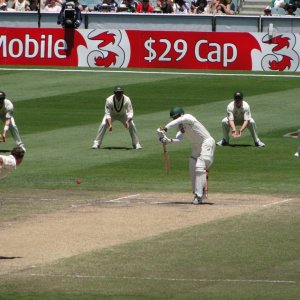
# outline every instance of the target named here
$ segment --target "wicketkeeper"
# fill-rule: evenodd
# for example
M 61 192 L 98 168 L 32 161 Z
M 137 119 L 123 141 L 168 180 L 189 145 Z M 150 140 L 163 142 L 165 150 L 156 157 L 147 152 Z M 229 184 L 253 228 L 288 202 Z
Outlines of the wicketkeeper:
M 207 172 L 209 168 L 213 163 L 215 147 L 215 141 L 203 124 L 190 114 L 185 114 L 183 109 L 179 107 L 175 107 L 170 110 L 170 116 L 173 120 L 162 128 L 158 128 L 157 131 L 160 142 L 167 143 L 180 142 L 185 135 L 190 140 L 192 147 L 192 153 L 189 159 L 189 169 L 192 185 L 192 190 L 194 194 L 194 198 L 192 203 L 196 205 L 201 204 L 205 195 L 207 181 L 206 183 Z M 177 126 L 177 132 L 175 138 L 168 138 L 165 133 L 171 128 Z
M 106 99 L 105 108 L 105 114 L 99 127 L 97 135 L 93 143 L 92 148 L 95 149 L 100 148 L 104 135 L 108 127 L 109 132 L 111 133 L 113 129 L 112 123 L 116 120 L 121 122 L 129 132 L 131 137 L 132 143 L 133 148 L 138 150 L 143 148 L 140 145 L 135 124 L 133 120 L 133 109 L 131 101 L 129 97 L 124 94 L 124 89 L 120 86 L 116 86 L 114 89 L 114 94 Z

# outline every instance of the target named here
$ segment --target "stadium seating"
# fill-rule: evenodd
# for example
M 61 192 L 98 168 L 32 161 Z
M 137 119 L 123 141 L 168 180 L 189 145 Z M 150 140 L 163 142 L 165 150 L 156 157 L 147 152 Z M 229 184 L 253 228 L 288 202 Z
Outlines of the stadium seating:
M 271 13 L 273 16 L 280 15 L 286 15 L 286 10 L 280 7 L 275 7 L 271 8 Z

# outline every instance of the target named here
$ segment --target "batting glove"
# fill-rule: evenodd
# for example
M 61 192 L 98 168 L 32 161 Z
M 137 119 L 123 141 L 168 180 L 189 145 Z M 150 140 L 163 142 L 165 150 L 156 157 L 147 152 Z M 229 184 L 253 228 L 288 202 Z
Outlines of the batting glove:
M 165 136 L 165 132 L 162 128 L 158 128 L 157 131 L 158 137 L 160 138 L 164 138 Z
M 169 137 L 163 136 L 165 137 L 161 137 L 160 140 L 162 143 L 167 143 L 165 144 L 170 143 L 172 142 L 172 139 L 167 138 Z

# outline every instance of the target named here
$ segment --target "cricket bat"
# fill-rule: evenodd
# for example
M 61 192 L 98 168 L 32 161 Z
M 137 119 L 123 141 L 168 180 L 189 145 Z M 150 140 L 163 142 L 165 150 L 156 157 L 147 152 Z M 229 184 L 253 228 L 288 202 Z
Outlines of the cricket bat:
M 169 154 L 168 152 L 166 143 L 163 143 L 163 150 L 164 154 L 165 168 L 166 173 L 168 176 L 170 169 L 170 159 Z
M 206 183 L 205 192 L 205 196 L 208 200 L 208 178 L 209 180 L 208 174 L 208 170 L 206 170 Z

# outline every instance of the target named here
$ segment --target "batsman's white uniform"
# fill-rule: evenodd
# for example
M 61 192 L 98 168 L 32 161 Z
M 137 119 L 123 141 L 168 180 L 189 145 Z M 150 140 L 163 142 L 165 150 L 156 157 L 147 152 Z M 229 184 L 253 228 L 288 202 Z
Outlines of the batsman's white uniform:
M 255 143 L 259 142 L 259 139 L 257 133 L 256 125 L 254 119 L 252 118 L 249 104 L 245 101 L 243 101 L 241 107 L 239 108 L 235 106 L 235 101 L 233 101 L 228 104 L 227 109 L 227 117 L 225 117 L 222 121 L 223 138 L 228 144 L 229 142 L 229 133 L 230 129 L 229 120 L 234 121 L 235 125 L 237 125 L 242 126 L 243 122 L 248 120 L 249 122 L 247 129 L 248 128 Z
M 14 156 L 12 155 L 7 156 L 1 155 L 0 156 L 2 163 L 0 163 L 0 179 L 4 178 L 5 177 L 12 171 L 16 169 L 16 160 Z
M 119 102 L 114 95 L 112 95 L 106 99 L 105 108 L 105 114 L 99 127 L 97 136 L 96 137 L 94 143 L 98 143 L 99 147 L 101 145 L 104 135 L 108 127 L 107 119 L 111 118 L 112 122 L 117 120 L 123 123 L 125 127 L 127 119 L 132 119 L 134 115 L 132 104 L 130 98 L 127 96 L 125 94 Z M 129 121 L 129 132 L 132 140 L 132 144 L 135 149 L 139 143 L 139 138 L 138 140 L 137 130 L 133 120 Z
M 13 138 L 18 146 L 22 146 L 24 149 L 24 145 L 20 137 L 20 135 L 16 124 L 13 115 L 14 111 L 14 107 L 11 101 L 7 99 L 4 99 L 4 103 L 1 109 L 0 110 L 0 119 L 5 122 L 7 120 L 5 119 L 10 119 L 9 131 L 10 131 Z
M 190 175 L 192 183 L 192 189 L 194 194 L 201 198 L 202 198 L 205 190 L 206 184 L 206 172 L 212 164 L 214 159 L 215 141 L 207 130 L 202 123 L 198 121 L 195 117 L 190 114 L 184 114 L 169 123 L 165 126 L 165 129 L 169 129 L 177 125 L 178 129 L 175 139 L 171 139 L 173 143 L 181 141 L 185 134 L 190 141 L 192 146 L 192 152 L 191 156 L 189 160 L 189 167 Z

